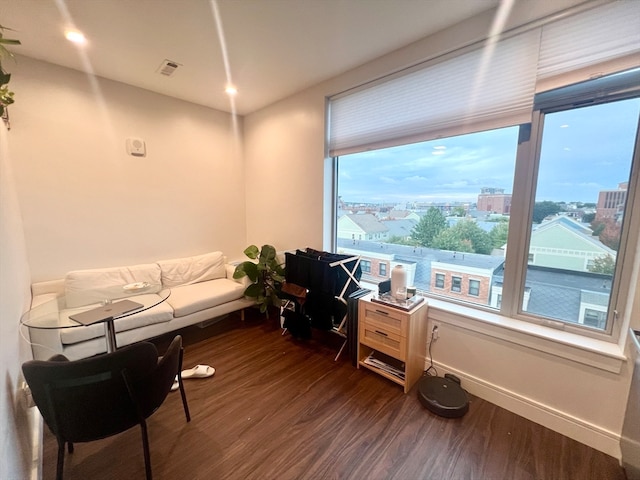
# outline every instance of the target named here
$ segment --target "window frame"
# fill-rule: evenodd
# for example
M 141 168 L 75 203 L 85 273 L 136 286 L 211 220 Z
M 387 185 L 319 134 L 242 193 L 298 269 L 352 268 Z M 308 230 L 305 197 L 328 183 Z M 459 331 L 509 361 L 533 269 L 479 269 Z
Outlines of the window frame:
M 627 211 L 623 223 L 623 231 L 619 249 L 620 261 L 614 279 L 616 287 L 611 291 L 609 312 L 611 316 L 604 331 L 582 325 L 550 320 L 522 310 L 522 300 L 528 296 L 525 282 L 528 263 L 528 250 L 542 136 L 545 114 L 578 107 L 580 102 L 586 100 L 591 105 L 636 97 L 640 96 L 640 82 L 633 83 L 627 79 L 616 92 L 610 88 L 603 94 L 594 88 L 581 93 L 581 99 L 575 96 L 562 98 L 554 104 L 549 104 L 550 92 L 543 92 L 544 105 L 535 104 L 531 123 L 519 125 L 519 130 L 513 186 L 512 192 L 524 192 L 512 197 L 508 237 L 510 242 L 505 255 L 504 277 L 509 279 L 501 288 L 499 308 L 474 304 L 455 298 L 444 298 L 435 291 L 421 293 L 425 296 L 451 306 L 452 312 L 460 308 L 477 314 L 467 315 L 467 319 L 500 318 L 512 325 L 512 329 L 522 329 L 522 333 L 531 331 L 527 324 L 535 324 L 550 328 L 549 334 L 539 334 L 553 342 L 553 338 L 562 338 L 563 333 L 574 335 L 578 345 L 585 336 L 602 342 L 600 350 L 610 357 L 611 362 L 618 364 L 619 356 L 615 347 L 623 334 L 622 325 L 628 321 L 626 312 L 631 310 L 633 296 L 631 291 L 636 250 L 640 240 L 640 177 L 640 124 L 636 132 L 636 140 L 628 186 Z M 339 156 L 333 156 L 332 160 L 335 166 L 335 192 L 337 192 L 337 176 Z M 579 84 L 561 87 L 556 90 L 575 87 L 579 89 L 596 80 L 588 80 Z M 609 369 L 606 361 L 590 361 L 586 363 Z M 521 322 L 522 327 L 515 327 Z M 551 333 L 558 330 L 563 332 Z
M 624 80 L 618 90 L 604 94 L 596 88 L 595 79 L 541 94 L 542 98 L 534 107 L 530 126 L 521 126 L 521 142 L 518 147 L 513 191 L 521 191 L 527 194 L 512 198 L 512 210 L 508 236 L 509 242 L 505 260 L 505 278 L 514 278 L 515 282 L 507 282 L 503 285 L 501 314 L 511 318 L 611 342 L 617 342 L 622 334 L 622 319 L 629 303 L 631 293 L 630 286 L 635 255 L 633 245 L 638 245 L 640 224 L 638 210 L 640 206 L 638 191 L 640 187 L 639 175 L 640 165 L 640 123 L 636 130 L 635 149 L 632 159 L 627 194 L 626 214 L 623 220 L 619 251 L 619 258 L 613 281 L 616 287 L 611 290 L 605 330 L 596 330 L 586 325 L 555 321 L 522 310 L 528 262 L 528 250 L 531 234 L 531 227 L 537 182 L 545 114 L 578 108 L 587 102 L 589 106 L 640 97 L 640 85 L 630 89 Z M 578 92 L 572 96 L 562 95 L 563 91 L 573 88 Z
M 477 279 L 469 279 L 468 289 L 468 293 L 470 296 L 474 296 L 479 297 L 481 284 L 481 281 Z M 472 282 L 474 282 L 477 284 L 477 288 L 472 289 Z M 477 293 L 473 293 L 474 290 Z
M 364 259 L 360 261 L 360 263 L 361 269 L 363 273 L 371 274 L 371 261 L 369 260 L 364 260 Z
M 451 292 L 460 293 L 462 293 L 462 277 L 454 275 L 452 275 L 451 280 Z M 457 286 L 454 284 L 458 284 Z

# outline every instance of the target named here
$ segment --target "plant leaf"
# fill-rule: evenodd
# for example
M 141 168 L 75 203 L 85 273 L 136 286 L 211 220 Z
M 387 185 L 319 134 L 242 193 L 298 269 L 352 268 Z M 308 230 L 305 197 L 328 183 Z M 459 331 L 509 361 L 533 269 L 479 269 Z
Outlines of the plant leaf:
M 263 245 L 260 254 L 260 263 L 269 264 L 273 262 L 276 256 L 276 252 L 274 247 L 270 245 Z
M 252 259 L 254 259 L 258 258 L 259 253 L 260 253 L 256 245 L 251 245 L 245 249 L 243 253 L 248 257 Z
M 250 261 L 246 261 L 239 264 L 234 271 L 233 278 L 239 279 L 247 275 L 251 281 L 255 283 L 258 278 L 258 274 L 257 265 Z

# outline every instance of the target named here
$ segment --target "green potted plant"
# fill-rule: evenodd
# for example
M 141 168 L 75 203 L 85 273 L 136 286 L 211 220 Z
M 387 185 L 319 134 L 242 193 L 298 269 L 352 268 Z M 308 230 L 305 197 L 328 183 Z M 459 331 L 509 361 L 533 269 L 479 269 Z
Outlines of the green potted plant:
M 247 276 L 252 283 L 245 290 L 244 295 L 251 298 L 255 298 L 261 313 L 267 313 L 269 306 L 281 307 L 281 290 L 282 284 L 285 280 L 285 269 L 278 261 L 276 257 L 276 251 L 274 247 L 270 245 L 263 245 L 261 249 L 254 245 L 251 245 L 244 250 L 244 254 L 252 260 L 242 262 L 238 265 L 234 272 L 233 278 L 238 279 Z
M 6 72 L 2 66 L 2 60 L 14 56 L 4 45 L 19 45 L 21 44 L 20 40 L 5 38 L 4 35 L 5 30 L 12 30 L 8 28 L 0 25 L 0 116 L 4 116 L 6 107 L 14 102 L 13 95 L 15 94 L 9 90 L 8 85 L 12 74 Z

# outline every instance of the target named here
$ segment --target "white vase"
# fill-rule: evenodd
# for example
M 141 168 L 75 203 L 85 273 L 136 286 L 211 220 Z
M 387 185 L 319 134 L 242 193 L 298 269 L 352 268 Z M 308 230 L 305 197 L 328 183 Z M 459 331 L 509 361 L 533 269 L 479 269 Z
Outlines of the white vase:
M 406 272 L 402 265 L 396 265 L 391 272 L 391 295 L 400 300 L 406 300 Z

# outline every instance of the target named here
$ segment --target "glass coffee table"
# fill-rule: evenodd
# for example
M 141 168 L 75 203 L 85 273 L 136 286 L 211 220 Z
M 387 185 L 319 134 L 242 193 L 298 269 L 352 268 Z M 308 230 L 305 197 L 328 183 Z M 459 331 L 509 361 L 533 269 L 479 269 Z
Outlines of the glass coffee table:
M 104 323 L 107 352 L 112 352 L 117 349 L 115 325 L 115 321 L 150 309 L 167 300 L 171 294 L 171 290 L 159 284 L 152 284 L 144 282 L 138 282 L 130 284 L 105 287 L 88 291 L 82 291 L 70 292 L 34 306 L 22 316 L 20 323 L 27 327 L 37 329 L 54 329 L 81 328 L 96 323 Z M 131 310 L 120 312 L 118 302 L 126 300 L 136 303 Z M 85 319 L 90 311 L 94 316 L 93 320 L 88 323 Z M 74 316 L 82 319 L 84 323 L 74 320 Z

